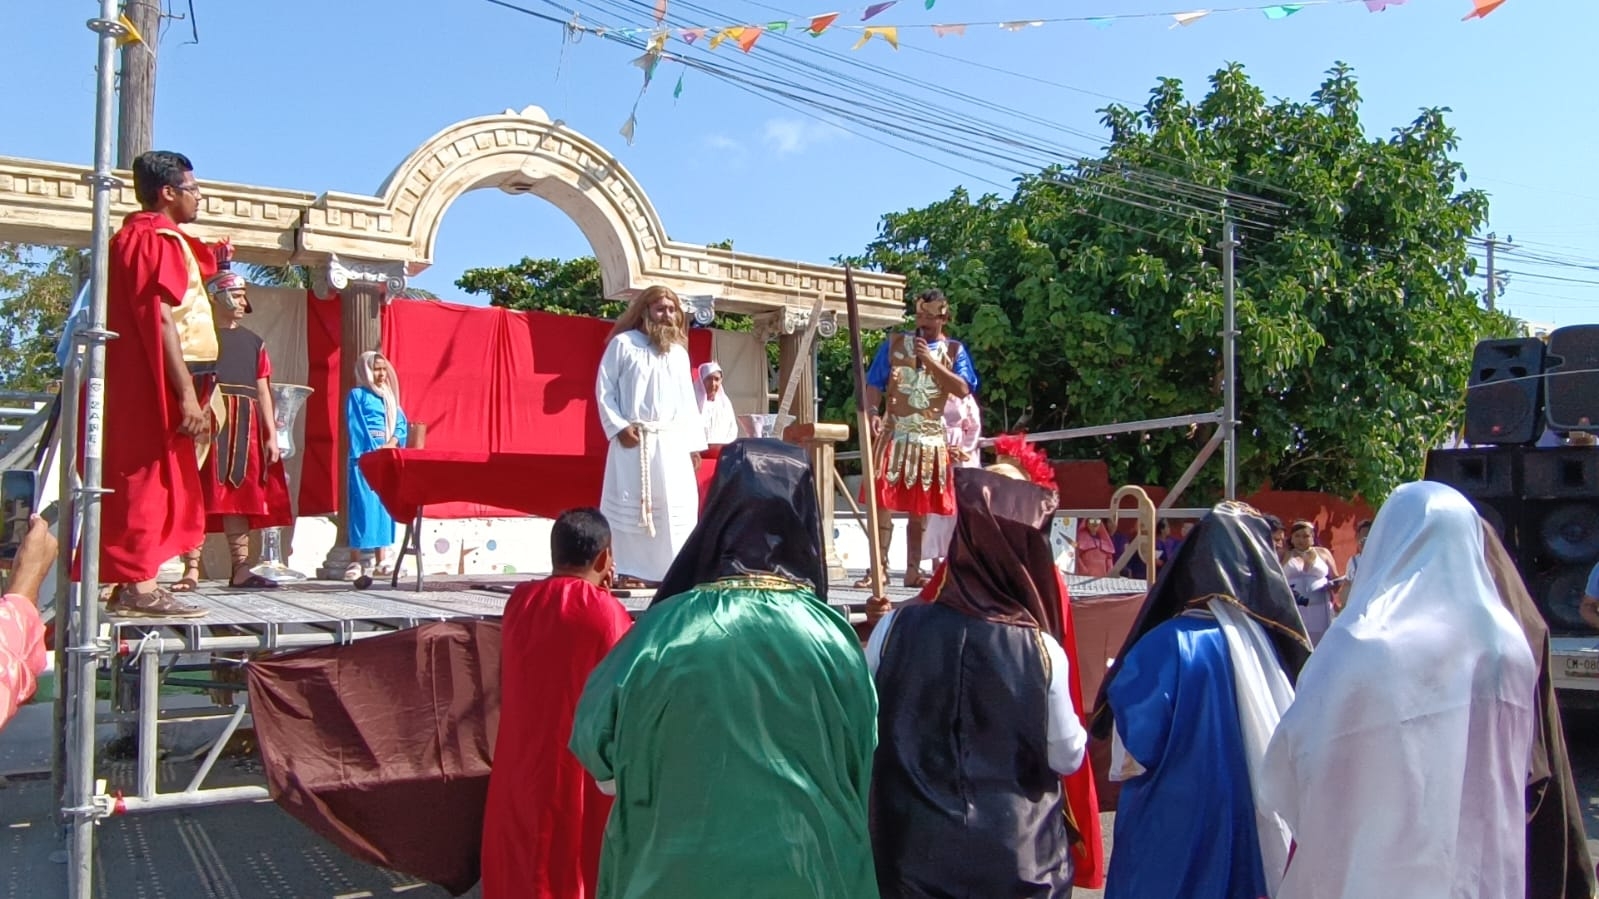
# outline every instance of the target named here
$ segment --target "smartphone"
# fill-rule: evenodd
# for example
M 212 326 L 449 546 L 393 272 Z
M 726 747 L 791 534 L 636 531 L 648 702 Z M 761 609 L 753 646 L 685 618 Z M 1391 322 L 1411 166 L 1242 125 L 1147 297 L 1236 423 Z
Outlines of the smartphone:
M 3 529 L 0 533 L 0 562 L 8 563 L 14 560 L 30 525 L 30 520 L 35 511 L 37 500 L 37 476 L 34 471 L 25 469 L 11 469 L 0 474 L 0 512 L 3 516 Z

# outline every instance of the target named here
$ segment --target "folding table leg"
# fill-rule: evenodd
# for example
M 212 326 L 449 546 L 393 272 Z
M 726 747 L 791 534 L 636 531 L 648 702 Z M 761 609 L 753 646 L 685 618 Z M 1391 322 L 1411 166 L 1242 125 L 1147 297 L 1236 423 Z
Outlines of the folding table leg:
M 416 575 L 416 592 L 421 592 L 423 587 L 423 571 L 421 557 L 423 526 L 423 507 L 419 506 L 415 520 L 415 541 L 413 552 L 415 557 Z

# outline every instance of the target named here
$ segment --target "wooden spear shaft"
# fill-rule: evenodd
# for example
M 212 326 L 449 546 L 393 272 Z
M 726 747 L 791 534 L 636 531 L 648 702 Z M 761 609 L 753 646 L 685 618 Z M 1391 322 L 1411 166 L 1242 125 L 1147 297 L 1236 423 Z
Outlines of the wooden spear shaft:
M 868 499 L 865 505 L 867 516 L 867 533 L 870 562 L 869 577 L 871 596 L 880 615 L 886 602 L 886 573 L 879 528 L 880 509 L 876 501 L 875 464 L 874 442 L 866 396 L 866 366 L 864 358 L 858 304 L 851 266 L 845 265 L 845 293 L 857 407 L 858 430 L 861 452 L 862 474 Z M 874 604 L 868 603 L 868 618 L 872 617 Z

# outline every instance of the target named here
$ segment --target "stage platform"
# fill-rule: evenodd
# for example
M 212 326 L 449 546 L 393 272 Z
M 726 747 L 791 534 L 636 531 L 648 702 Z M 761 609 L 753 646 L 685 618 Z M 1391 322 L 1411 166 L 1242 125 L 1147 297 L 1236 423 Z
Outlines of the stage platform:
M 362 591 L 345 582 L 309 581 L 275 590 L 242 590 L 209 583 L 183 598 L 207 609 L 207 617 L 194 619 L 110 618 L 111 637 L 131 653 L 130 643 L 160 641 L 158 652 L 273 651 L 346 643 L 439 620 L 500 617 L 510 591 L 527 576 L 472 577 L 435 575 L 422 589 L 373 587 Z M 1145 582 L 1121 578 L 1089 578 L 1067 574 L 1068 588 L 1074 597 L 1132 594 L 1145 591 Z M 828 601 L 859 623 L 870 592 L 852 585 L 863 573 L 851 572 L 847 578 L 829 585 Z M 635 616 L 645 611 L 653 598 L 653 591 L 633 591 L 619 594 L 620 600 Z M 895 573 L 886 592 L 896 604 L 913 598 L 917 591 L 899 586 L 903 575 Z

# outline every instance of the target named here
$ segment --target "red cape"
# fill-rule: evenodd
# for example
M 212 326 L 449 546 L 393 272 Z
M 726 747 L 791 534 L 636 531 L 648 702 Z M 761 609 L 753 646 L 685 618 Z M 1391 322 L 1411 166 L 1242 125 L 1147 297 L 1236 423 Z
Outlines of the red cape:
M 558 577 L 519 586 L 507 603 L 503 623 L 501 714 L 490 781 L 482 840 L 483 899 L 592 899 L 597 893 L 599 860 L 605 826 L 612 803 L 568 749 L 577 705 L 590 672 L 632 624 L 627 611 L 610 593 L 576 578 Z
M 163 563 L 201 544 L 204 536 L 205 511 L 194 441 L 177 433 L 181 412 L 167 380 L 161 336 L 161 306 L 179 306 L 188 288 L 189 278 L 181 244 L 163 230 L 182 232 L 168 217 L 154 212 L 131 213 L 110 244 L 106 327 L 120 336 L 107 344 L 105 355 L 105 412 L 103 422 L 103 485 L 112 491 L 101 499 L 102 542 L 99 578 L 102 583 L 132 583 L 154 578 Z M 202 242 L 185 237 L 206 278 L 216 270 L 214 255 Z
M 1075 857 L 1074 885 L 1085 889 L 1103 889 L 1107 873 L 1097 789 L 1091 764 L 1085 752 L 1084 762 L 1077 772 L 1062 777 L 1063 788 L 1070 813 L 1081 834 L 1081 840 L 1073 845 Z M 1081 723 L 1087 728 L 1088 718 L 1083 702 L 1078 648 L 1068 589 L 1063 576 L 1057 568 L 1062 606 L 1063 638 L 1062 647 L 1067 656 L 1071 672 L 1070 696 Z M 931 603 L 937 596 L 946 573 L 946 566 L 942 563 L 923 587 L 917 598 Z

